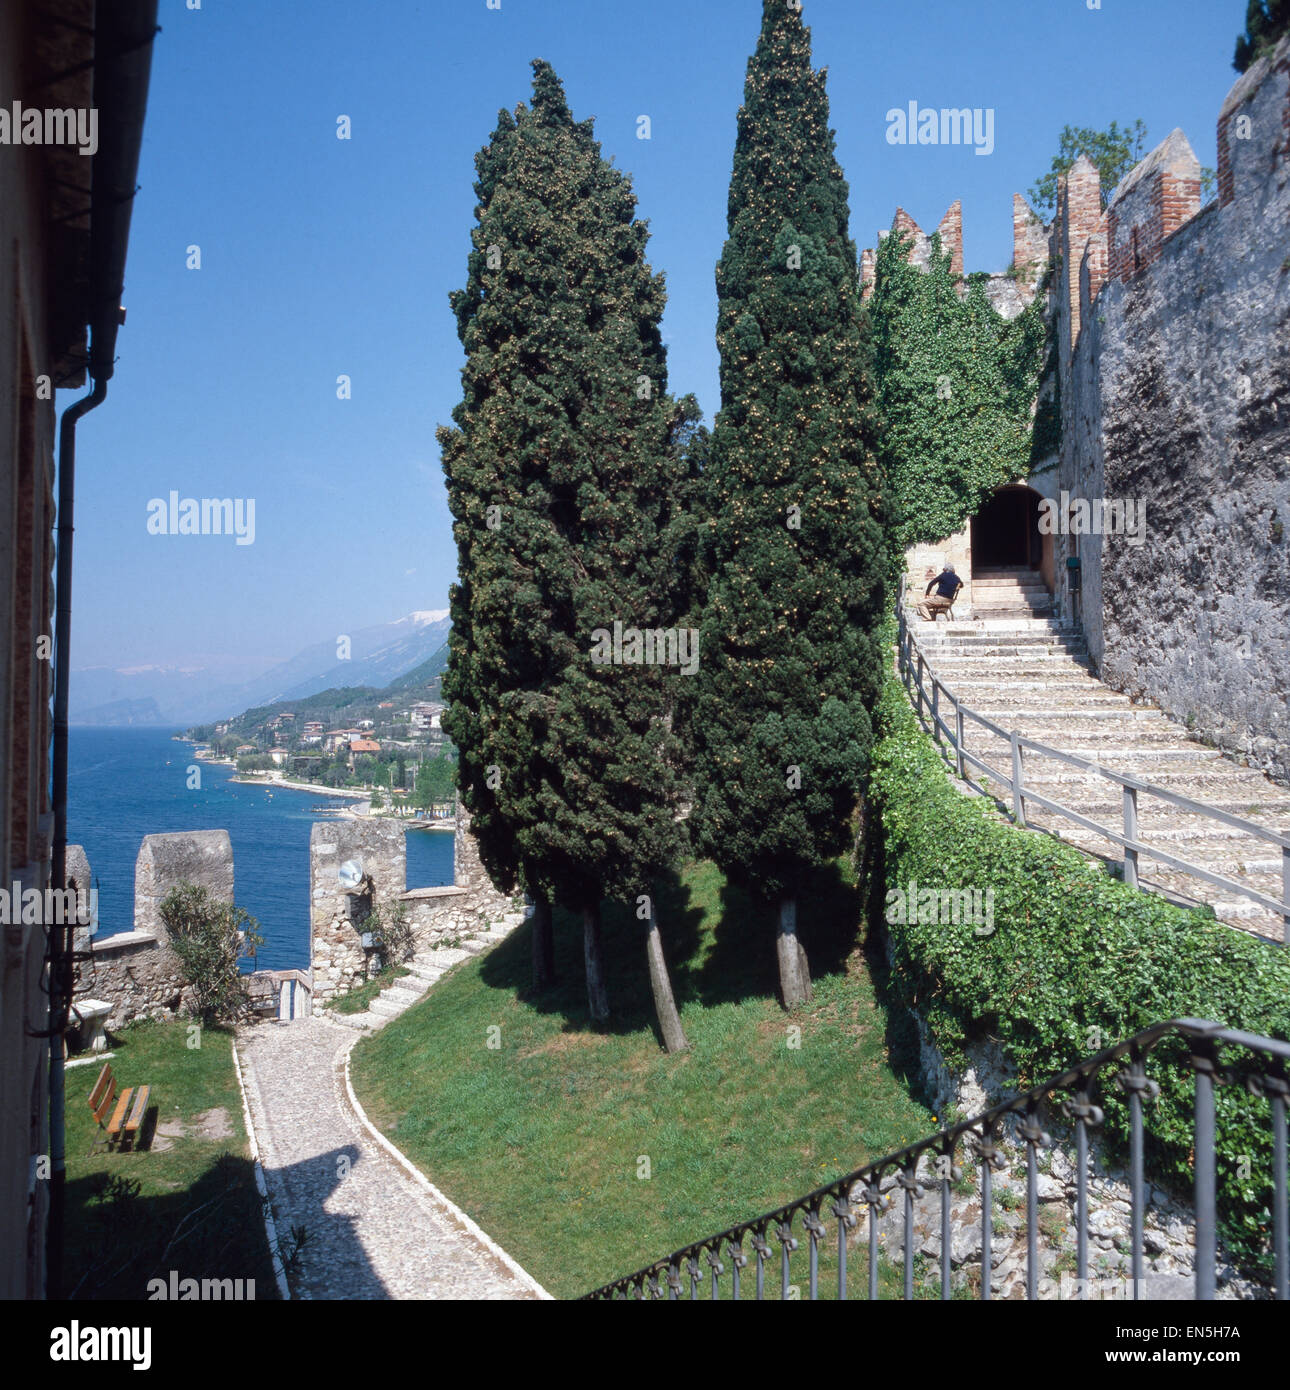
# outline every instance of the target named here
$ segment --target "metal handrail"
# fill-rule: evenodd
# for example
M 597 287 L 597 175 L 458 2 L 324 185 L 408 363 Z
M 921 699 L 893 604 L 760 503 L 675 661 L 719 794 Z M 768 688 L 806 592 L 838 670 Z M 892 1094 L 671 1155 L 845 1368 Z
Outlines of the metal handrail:
M 968 764 L 996 780 L 1012 798 L 1014 817 L 1021 826 L 1026 824 L 1026 802 L 1031 802 L 1102 837 L 1123 850 L 1124 882 L 1138 887 L 1138 861 L 1143 855 L 1254 903 L 1283 918 L 1283 945 L 1290 945 L 1290 836 L 1129 774 L 1120 773 L 1009 730 L 962 703 L 935 672 L 910 629 L 905 612 L 905 581 L 902 575 L 898 605 L 898 671 L 921 719 L 924 701 L 928 704 L 933 729 L 948 740 L 961 779 Z M 1282 901 L 1210 870 L 1137 838 L 1138 795 L 1149 794 L 1185 812 L 1208 818 L 1282 850 Z M 1092 820 L 1051 797 L 1025 787 L 1022 755 L 1026 750 L 1101 777 L 1122 788 L 1123 829 L 1119 832 Z M 969 719 L 1012 745 L 1011 776 L 966 749 L 965 723 Z M 941 696 L 947 700 L 954 716 L 954 728 L 941 716 Z M 930 697 L 925 687 L 925 676 L 931 686 Z
M 1188 1059 L 1195 1077 L 1194 1172 L 1195 1248 L 1194 1295 L 1201 1300 L 1215 1297 L 1217 1263 L 1215 1085 L 1236 1083 L 1238 1073 L 1220 1065 L 1219 1048 L 1238 1048 L 1255 1059 L 1254 1071 L 1240 1070 L 1239 1082 L 1270 1100 L 1273 1149 L 1273 1294 L 1279 1300 L 1290 1298 L 1290 1211 L 1288 1207 L 1286 1102 L 1290 1095 L 1290 1044 L 1195 1019 L 1175 1019 L 1152 1026 L 979 1114 L 824 1185 L 794 1201 L 677 1250 L 584 1296 L 589 1299 L 680 1297 L 686 1273 L 695 1300 L 706 1264 L 713 1298 L 722 1296 L 721 1278 L 731 1262 L 730 1297 L 739 1298 L 746 1238 L 755 1256 L 756 1298 L 764 1297 L 765 1262 L 772 1252 L 767 1235 L 779 1242 L 783 1298 L 789 1298 L 791 1258 L 800 1245 L 793 1231 L 797 1218 L 809 1241 L 809 1298 L 818 1298 L 818 1258 L 826 1230 L 820 1216 L 826 1205 L 837 1223 L 839 1299 L 848 1297 L 847 1237 L 859 1220 L 851 1205 L 858 1189 L 869 1218 L 867 1297 L 878 1297 L 878 1215 L 897 1186 L 904 1197 L 903 1247 L 904 1297 L 913 1297 L 913 1198 L 924 1191 L 918 1168 L 920 1158 L 935 1157 L 941 1189 L 941 1298 L 951 1297 L 951 1183 L 960 1175 L 954 1163 L 956 1149 L 965 1143 L 980 1161 L 982 1194 L 981 1298 L 990 1298 L 992 1224 L 991 1173 L 1007 1166 L 998 1144 L 1000 1123 L 1011 1114 L 1025 1117 L 1017 1131 L 1025 1143 L 1027 1176 L 1027 1299 L 1038 1298 L 1042 1272 L 1037 1239 L 1038 1152 L 1053 1143 L 1041 1124 L 1042 1106 L 1060 1095 L 1063 1115 L 1074 1122 L 1077 1153 L 1076 1181 L 1077 1279 L 1082 1287 L 1088 1281 L 1088 1132 L 1102 1123 L 1103 1112 L 1092 1100 L 1092 1085 L 1104 1070 L 1126 1059 L 1128 1064 L 1113 1080 L 1129 1101 L 1132 1298 L 1142 1297 L 1144 1274 L 1144 1220 L 1147 1207 L 1142 1102 L 1158 1093 L 1158 1083 L 1146 1078 L 1145 1059 L 1168 1037 L 1189 1041 Z

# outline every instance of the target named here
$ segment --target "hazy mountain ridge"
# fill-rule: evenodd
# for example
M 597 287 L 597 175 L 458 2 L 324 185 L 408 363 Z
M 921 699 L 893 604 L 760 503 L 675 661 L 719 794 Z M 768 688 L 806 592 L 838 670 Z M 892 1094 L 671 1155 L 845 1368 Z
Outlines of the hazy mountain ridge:
M 244 710 L 302 698 L 335 687 L 382 687 L 429 661 L 445 643 L 450 624 L 446 610 L 418 611 L 396 621 L 349 633 L 349 660 L 337 660 L 339 639 L 315 643 L 259 675 L 241 683 L 213 682 L 210 672 L 197 669 L 148 667 L 117 670 L 90 668 L 72 672 L 70 695 L 72 723 L 108 725 L 148 722 L 186 726 L 235 716 Z M 152 702 L 156 718 L 146 722 L 132 707 Z

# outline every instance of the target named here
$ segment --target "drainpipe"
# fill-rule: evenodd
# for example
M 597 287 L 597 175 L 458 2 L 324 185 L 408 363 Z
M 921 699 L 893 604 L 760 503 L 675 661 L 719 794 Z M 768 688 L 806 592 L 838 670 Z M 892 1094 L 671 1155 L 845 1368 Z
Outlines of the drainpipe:
M 51 885 L 61 888 L 66 883 L 69 650 L 71 611 L 70 607 L 76 426 L 79 419 L 102 403 L 107 393 L 107 380 L 97 380 L 91 392 L 65 410 L 60 424 L 55 627 L 55 684 L 52 775 L 54 826 Z M 50 944 L 49 996 L 50 1005 L 49 1072 L 50 1196 L 47 1235 L 47 1296 L 57 1298 L 62 1292 L 63 1219 L 65 1204 L 65 1114 L 64 1037 L 74 989 L 74 924 L 49 922 Z
M 99 114 L 100 144 L 94 158 L 90 212 L 89 365 L 93 390 L 63 413 L 59 436 L 55 633 L 55 679 L 51 798 L 55 817 L 50 886 L 66 888 L 68 734 L 72 549 L 75 471 L 75 433 L 78 420 L 104 401 L 114 365 L 117 332 L 124 318 L 121 305 L 128 240 L 148 92 L 158 0 L 99 0 L 95 17 L 93 103 Z M 46 1295 L 56 1299 L 63 1295 L 63 1242 L 65 1202 L 64 1037 L 74 984 L 74 925 L 50 923 L 50 1066 L 49 1089 L 50 1185 L 46 1248 Z

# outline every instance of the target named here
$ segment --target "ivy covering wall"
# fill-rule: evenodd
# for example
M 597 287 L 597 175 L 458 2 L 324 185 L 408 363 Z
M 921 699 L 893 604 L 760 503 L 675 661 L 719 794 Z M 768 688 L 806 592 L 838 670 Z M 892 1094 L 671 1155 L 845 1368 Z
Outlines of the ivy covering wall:
M 1053 406 L 1041 408 L 1036 432 L 1031 423 L 1048 350 L 1047 297 L 1043 290 L 1019 317 L 1008 321 L 993 308 L 985 293 L 986 276 L 969 276 L 963 296 L 936 234 L 927 271 L 908 263 L 909 237 L 894 232 L 883 239 L 877 254 L 874 292 L 869 304 L 873 334 L 877 404 L 886 428 L 880 452 L 892 493 L 898 546 L 934 541 L 958 531 L 996 488 L 1028 475 L 1033 459 L 1046 457 L 1053 447 Z
M 979 935 L 973 924 L 888 923 L 893 988 L 905 1004 L 918 1013 L 949 1066 L 962 1065 L 971 1042 L 994 1038 L 1017 1069 L 1016 1090 L 1028 1088 L 1112 1043 L 1169 1018 L 1195 1017 L 1280 1040 L 1290 1038 L 1290 955 L 1218 921 L 1206 909 L 1186 911 L 1119 881 L 1068 845 L 1007 823 L 980 799 L 966 797 L 950 783 L 943 758 L 921 727 L 897 679 L 891 674 L 879 705 L 869 793 L 882 827 L 883 861 L 869 896 L 881 905 L 887 892 L 915 882 L 923 889 L 994 891 L 993 933 Z M 1271 1191 L 1269 1103 L 1232 1084 L 1216 1089 L 1219 1215 L 1228 1246 L 1259 1264 L 1266 1255 Z M 1154 1052 L 1149 1071 L 1162 1090 L 1146 1111 L 1147 1161 L 1153 1180 L 1182 1194 L 1190 1191 L 1194 1083 L 1180 1043 L 1170 1041 Z M 1095 1099 L 1105 1110 L 1109 1150 L 1122 1158 L 1128 1128 L 1124 1094 L 1106 1086 Z

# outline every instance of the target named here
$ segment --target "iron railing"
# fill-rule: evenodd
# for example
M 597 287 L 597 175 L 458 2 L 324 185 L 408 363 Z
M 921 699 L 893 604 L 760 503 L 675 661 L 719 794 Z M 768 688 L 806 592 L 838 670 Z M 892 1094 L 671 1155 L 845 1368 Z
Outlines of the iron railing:
M 687 1246 L 584 1296 L 589 1299 L 679 1299 L 689 1283 L 688 1298 L 699 1299 L 705 1281 L 710 1298 L 741 1298 L 744 1270 L 752 1260 L 755 1299 L 766 1298 L 767 1266 L 778 1253 L 780 1298 L 794 1297 L 795 1257 L 805 1236 L 807 1251 L 806 1298 L 820 1297 L 819 1265 L 829 1237 L 826 1219 L 836 1224 L 837 1298 L 849 1297 L 848 1245 L 862 1213 L 868 1216 L 867 1299 L 879 1297 L 879 1220 L 898 1191 L 902 1204 L 903 1298 L 915 1297 L 914 1199 L 940 1183 L 940 1299 L 952 1297 L 952 1185 L 963 1177 L 955 1162 L 961 1149 L 970 1150 L 980 1174 L 980 1298 L 991 1298 L 994 1230 L 993 1175 L 1006 1167 L 1005 1121 L 1025 1151 L 1026 1299 L 1040 1298 L 1045 1266 L 1054 1268 L 1050 1242 L 1041 1258 L 1039 1211 L 1040 1152 L 1052 1146 L 1044 1112 L 1055 1104 L 1074 1130 L 1076 1273 L 1070 1292 L 1080 1300 L 1089 1294 L 1089 1133 L 1103 1121 L 1098 1082 L 1114 1068 L 1112 1083 L 1128 1100 L 1130 1212 L 1125 1223 L 1131 1274 L 1122 1296 L 1138 1299 L 1145 1294 L 1144 1224 L 1150 1207 L 1144 1160 L 1144 1103 L 1158 1093 L 1158 1083 L 1147 1077 L 1146 1061 L 1167 1040 L 1182 1040 L 1194 1078 L 1193 1298 L 1206 1301 L 1216 1296 L 1218 1243 L 1215 1087 L 1240 1084 L 1269 1101 L 1272 1148 L 1272 1297 L 1286 1301 L 1290 1284 L 1290 1224 L 1287 1213 L 1287 1066 L 1290 1044 L 1228 1029 L 1211 1022 L 1183 1018 L 1155 1025 L 969 1120 L 850 1173 L 786 1205 Z M 929 1162 L 937 1176 L 929 1183 L 926 1171 Z
M 1008 730 L 959 701 L 930 666 L 907 625 L 903 582 L 898 610 L 898 670 L 921 721 L 926 707 L 934 737 L 947 739 L 959 778 L 965 780 L 969 765 L 999 784 L 1011 803 L 1015 821 L 1025 827 L 1027 802 L 1038 806 L 1118 846 L 1123 854 L 1123 881 L 1137 887 L 1139 861 L 1143 856 L 1252 902 L 1282 919 L 1282 945 L 1290 944 L 1290 836 L 1131 775 L 1122 774 Z M 1282 893 L 1280 901 L 1251 887 L 1197 865 L 1169 851 L 1141 840 L 1138 831 L 1139 795 L 1153 796 L 1180 810 L 1209 819 L 1281 849 Z M 1122 789 L 1122 829 L 1118 831 L 1092 820 L 1024 783 L 1025 757 L 1027 751 L 1102 778 Z M 1003 772 L 967 748 L 966 737 L 969 720 L 1011 745 L 1011 771 Z M 947 709 L 953 725 L 942 713 Z

